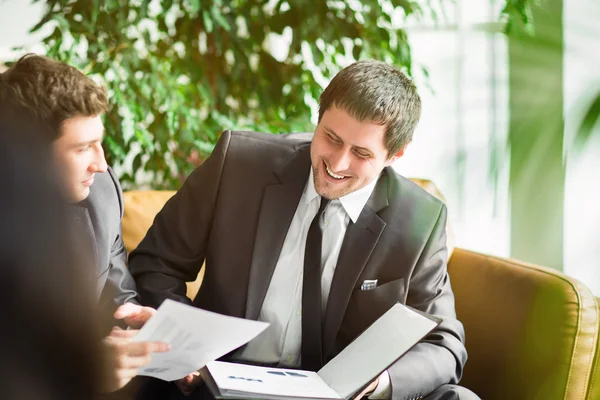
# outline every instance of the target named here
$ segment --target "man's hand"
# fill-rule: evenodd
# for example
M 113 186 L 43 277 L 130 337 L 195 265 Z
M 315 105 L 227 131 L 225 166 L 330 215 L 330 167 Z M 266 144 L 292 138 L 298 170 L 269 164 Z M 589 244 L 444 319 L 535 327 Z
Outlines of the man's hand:
M 171 348 L 167 343 L 155 342 L 133 342 L 132 339 L 138 332 L 137 330 L 124 330 L 114 327 L 109 336 L 104 338 L 103 343 L 107 360 L 107 368 L 105 384 L 105 390 L 111 392 L 119 389 L 125 386 L 132 378 L 138 374 L 138 369 L 146 365 L 150 362 L 152 353 L 157 352 L 166 352 Z
M 122 320 L 131 328 L 136 329 L 140 329 L 156 312 L 156 310 L 150 307 L 145 307 L 135 304 L 131 303 L 127 303 L 122 305 L 115 311 L 114 316 L 115 319 Z
M 196 371 L 179 380 L 176 383 L 177 386 L 183 394 L 187 396 L 191 395 L 194 390 L 203 383 L 202 377 L 201 377 L 199 372 Z
M 374 381 L 369 384 L 361 393 L 354 397 L 354 400 L 359 400 L 367 396 L 373 392 L 377 387 L 379 383 L 379 377 L 377 377 Z

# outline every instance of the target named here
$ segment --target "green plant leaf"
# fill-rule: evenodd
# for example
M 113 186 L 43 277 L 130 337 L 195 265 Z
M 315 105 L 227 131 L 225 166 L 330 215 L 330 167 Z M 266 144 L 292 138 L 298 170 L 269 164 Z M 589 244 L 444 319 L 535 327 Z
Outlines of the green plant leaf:
M 224 129 L 247 129 L 278 133 L 297 131 L 312 131 L 311 117 L 322 89 L 321 85 L 343 67 L 347 56 L 342 37 L 352 41 L 352 55 L 355 59 L 376 58 L 392 62 L 411 73 L 412 61 L 406 32 L 389 28 L 393 11 L 379 4 L 390 3 L 393 9 L 401 7 L 406 15 L 427 9 L 428 4 L 409 0 L 366 0 L 359 2 L 291 0 L 270 1 L 238 0 L 166 0 L 154 2 L 149 0 L 37 0 L 45 2 L 46 8 L 33 30 L 39 31 L 50 23 L 57 25 L 43 41 L 48 56 L 71 63 L 85 72 L 102 78 L 110 95 L 111 108 L 104 118 L 106 131 L 105 149 L 108 160 L 128 172 L 131 166 L 133 173 L 120 176 L 125 180 L 124 187 L 135 187 L 136 170 L 141 169 L 154 177 L 153 188 L 177 188 L 185 177 L 209 154 Z M 266 48 L 265 39 L 270 32 L 285 36 L 291 33 L 291 42 L 283 60 L 272 55 L 276 49 Z M 524 0 L 505 0 L 512 21 L 528 21 Z M 316 69 L 304 59 L 306 49 L 312 54 Z M 138 152 L 135 157 L 127 157 L 132 152 Z M 455 0 L 438 0 L 447 4 Z M 79 55 L 80 48 L 87 49 Z
M 583 118 L 575 137 L 574 146 L 576 150 L 580 151 L 588 141 L 591 136 L 594 129 L 600 121 L 600 94 L 599 92 L 595 99 L 593 99 L 590 105 Z

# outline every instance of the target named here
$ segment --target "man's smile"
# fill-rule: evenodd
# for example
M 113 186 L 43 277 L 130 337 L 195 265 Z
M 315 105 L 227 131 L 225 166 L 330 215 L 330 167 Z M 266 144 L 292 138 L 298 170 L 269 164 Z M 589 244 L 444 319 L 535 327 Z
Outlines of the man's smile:
M 342 181 L 350 177 L 347 176 L 339 175 L 330 170 L 329 168 L 325 162 L 323 162 L 324 168 L 325 171 L 327 176 L 337 181 Z

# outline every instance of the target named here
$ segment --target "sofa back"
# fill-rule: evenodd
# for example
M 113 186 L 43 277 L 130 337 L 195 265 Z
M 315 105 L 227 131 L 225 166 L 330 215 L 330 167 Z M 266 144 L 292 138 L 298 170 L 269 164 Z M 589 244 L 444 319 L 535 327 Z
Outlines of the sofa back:
M 152 224 L 157 213 L 161 210 L 164 205 L 176 192 L 164 190 L 136 190 L 124 192 L 124 198 L 125 210 L 123 218 L 122 227 L 124 244 L 128 254 L 137 247 Z M 187 297 L 194 299 L 199 289 L 204 273 L 204 269 L 202 268 L 195 282 L 187 282 Z
M 122 228 L 124 244 L 128 254 L 137 247 L 152 224 L 156 215 L 170 198 L 176 193 L 175 191 L 159 190 L 135 190 L 124 192 L 124 200 L 125 208 L 122 223 Z

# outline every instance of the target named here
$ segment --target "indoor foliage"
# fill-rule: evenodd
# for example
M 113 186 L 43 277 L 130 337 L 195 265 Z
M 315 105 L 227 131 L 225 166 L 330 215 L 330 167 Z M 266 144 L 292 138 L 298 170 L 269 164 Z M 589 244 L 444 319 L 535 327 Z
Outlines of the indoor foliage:
M 52 26 L 54 30 L 43 40 L 48 56 L 76 66 L 106 84 L 112 107 L 105 118 L 106 133 L 105 148 L 109 164 L 115 166 L 125 190 L 141 182 L 155 188 L 177 188 L 185 178 L 210 152 L 223 129 L 247 129 L 277 133 L 312 130 L 311 114 L 322 88 L 335 73 L 355 59 L 374 58 L 392 63 L 411 73 L 410 49 L 405 31 L 393 28 L 392 23 L 401 25 L 407 15 L 435 14 L 434 1 L 387 0 L 108 0 L 45 0 L 47 7 L 42 19 L 32 31 Z M 507 0 L 504 12 L 509 27 L 527 23 L 526 0 Z

